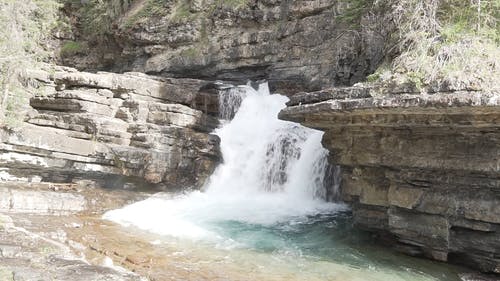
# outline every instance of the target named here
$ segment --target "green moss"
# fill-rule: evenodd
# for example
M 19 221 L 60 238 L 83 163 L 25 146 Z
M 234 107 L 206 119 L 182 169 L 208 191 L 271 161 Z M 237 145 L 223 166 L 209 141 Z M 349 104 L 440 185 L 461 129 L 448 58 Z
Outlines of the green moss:
M 378 73 L 375 73 L 368 75 L 366 79 L 368 83 L 369 82 L 375 82 L 379 80 L 380 78 L 380 74 Z
M 380 65 L 376 70 L 375 72 L 367 76 L 366 79 L 367 82 L 376 82 L 381 81 L 386 74 L 390 73 L 390 64 L 386 61 Z
M 208 43 L 209 41 L 209 34 L 206 21 L 205 18 L 203 18 L 201 23 L 200 34 L 200 43 Z
M 53 254 L 57 252 L 58 251 L 54 248 L 49 246 L 44 246 L 40 248 L 39 249 L 40 253 L 47 256 Z
M 122 160 L 120 156 L 118 154 L 114 154 L 113 159 L 114 166 L 119 169 L 120 169 L 122 174 L 125 175 L 127 174 L 127 165 L 126 161 Z
M 87 48 L 84 43 L 73 41 L 69 41 L 65 43 L 64 44 L 61 48 L 61 55 L 65 57 L 74 56 L 74 55 L 84 53 L 87 49 Z
M 423 87 L 425 83 L 424 82 L 425 74 L 420 72 L 409 72 L 406 74 L 407 80 L 417 88 L 415 89 L 421 90 Z

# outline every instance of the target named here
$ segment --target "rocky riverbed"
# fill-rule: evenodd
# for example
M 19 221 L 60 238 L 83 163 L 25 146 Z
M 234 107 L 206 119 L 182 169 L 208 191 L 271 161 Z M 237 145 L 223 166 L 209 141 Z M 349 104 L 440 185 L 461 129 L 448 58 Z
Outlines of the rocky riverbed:
M 84 216 L 97 216 L 106 209 L 113 208 L 144 198 L 145 194 L 123 191 L 109 191 L 65 184 L 39 184 L 31 185 L 3 182 L 0 186 L 1 201 L 0 206 L 0 280 L 130 280 L 146 280 L 146 279 L 125 269 L 113 266 L 111 260 L 101 254 L 100 260 L 90 259 L 85 254 L 87 246 L 70 236 L 70 230 L 83 231 L 82 227 L 86 224 Z
M 243 250 L 232 250 L 231 254 L 223 249 L 218 249 L 192 241 L 172 240 L 134 228 L 121 226 L 101 218 L 103 212 L 146 198 L 152 194 L 143 192 L 82 187 L 77 185 L 1 183 L 0 190 L 2 197 L 0 208 L 0 280 L 144 280 L 257 280 L 302 280 L 301 275 L 296 273 L 291 275 L 289 269 L 261 264 L 270 262 L 265 253 L 254 253 L 248 261 L 249 255 Z M 490 281 L 496 278 L 478 275 L 468 269 L 463 269 L 462 280 L 473 280 Z M 355 280 L 349 272 L 337 267 L 339 280 Z M 53 197 L 65 197 L 65 205 L 54 204 Z

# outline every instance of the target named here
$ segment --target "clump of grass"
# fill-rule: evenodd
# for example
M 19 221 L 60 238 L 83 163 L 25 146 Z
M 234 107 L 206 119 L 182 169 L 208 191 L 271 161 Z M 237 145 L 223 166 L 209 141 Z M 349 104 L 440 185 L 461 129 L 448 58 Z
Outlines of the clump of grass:
M 443 27 L 442 31 L 449 37 L 448 40 L 460 40 L 460 35 L 473 35 L 491 39 L 497 43 L 500 43 L 500 29 L 498 25 L 500 18 L 500 1 L 496 0 L 473 0 L 469 1 L 449 0 L 441 0 L 437 15 L 443 24 Z

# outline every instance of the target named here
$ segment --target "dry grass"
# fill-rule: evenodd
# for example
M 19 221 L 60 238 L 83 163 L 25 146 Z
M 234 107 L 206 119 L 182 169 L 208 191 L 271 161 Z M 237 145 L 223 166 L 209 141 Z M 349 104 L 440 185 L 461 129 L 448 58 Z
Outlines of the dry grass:
M 369 76 L 368 80 L 388 83 L 401 82 L 409 82 L 415 84 L 416 88 L 422 91 L 455 90 L 485 90 L 498 89 L 500 73 L 500 58 L 499 37 L 497 25 L 498 18 L 495 19 L 497 10 L 494 2 L 483 1 L 480 17 L 473 13 L 479 13 L 478 6 L 473 5 L 477 0 L 468 1 L 451 0 L 430 0 L 426 1 L 410 0 L 380 0 L 391 2 L 391 8 L 392 18 L 398 29 L 394 39 L 398 54 L 389 64 L 382 67 L 373 75 Z M 462 6 L 452 5 L 458 1 Z

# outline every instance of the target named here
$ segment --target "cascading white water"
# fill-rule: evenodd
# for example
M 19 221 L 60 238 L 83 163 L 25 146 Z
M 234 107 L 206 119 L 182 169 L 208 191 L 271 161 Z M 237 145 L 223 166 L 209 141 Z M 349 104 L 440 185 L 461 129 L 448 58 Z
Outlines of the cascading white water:
M 282 121 L 277 118 L 278 113 L 285 105 L 287 98 L 280 95 L 270 95 L 267 84 L 260 84 L 258 92 L 249 86 L 237 86 L 229 93 L 221 96 L 221 111 L 224 117 L 235 109 L 235 105 L 242 103 L 234 119 L 216 132 L 221 137 L 221 148 L 224 161 L 211 178 L 207 188 L 208 193 L 226 192 L 237 193 L 261 193 L 280 192 L 291 199 L 301 200 L 324 199 L 324 178 L 328 164 L 326 158 L 328 151 L 320 146 L 322 133 L 290 122 Z
M 227 87 L 219 89 L 219 118 L 226 120 L 231 120 L 234 116 L 239 108 L 243 100 L 248 94 L 248 87 L 236 87 L 231 86 Z
M 278 120 L 276 115 L 285 105 L 287 98 L 279 95 L 270 95 L 266 85 L 260 85 L 258 92 L 248 86 L 226 89 L 221 95 L 221 117 L 228 119 L 215 133 L 220 136 L 224 162 L 216 170 L 203 190 L 181 195 L 157 194 L 145 200 L 105 214 L 104 218 L 126 225 L 131 225 L 161 235 L 161 239 L 155 240 L 155 245 L 173 247 L 164 253 L 171 258 L 181 254 L 185 259 L 175 259 L 173 268 L 190 272 L 199 270 L 202 263 L 208 266 L 208 270 L 220 271 L 222 278 L 217 280 L 283 280 L 402 281 L 433 281 L 442 280 L 455 281 L 452 273 L 444 276 L 441 268 L 436 268 L 435 278 L 422 271 L 426 267 L 372 247 L 373 243 L 358 245 L 357 234 L 349 230 L 348 214 L 338 211 L 346 209 L 344 205 L 332 203 L 325 200 L 334 198 L 339 184 L 339 168 L 328 165 L 327 152 L 320 144 L 322 133 L 291 123 Z M 353 237 L 357 246 L 353 248 L 347 241 L 345 237 Z M 188 275 L 185 280 L 214 280 L 194 277 Z M 199 252 L 202 257 L 192 261 L 192 255 Z
M 221 149 L 224 161 L 216 170 L 202 192 L 196 192 L 172 198 L 161 194 L 119 210 L 108 212 L 105 218 L 124 224 L 131 224 L 156 233 L 190 238 L 221 239 L 221 234 L 213 230 L 213 223 L 225 221 L 236 221 L 255 224 L 268 225 L 288 220 L 292 218 L 333 211 L 345 208 L 341 205 L 326 202 L 325 176 L 328 168 L 326 159 L 327 151 L 319 144 L 323 133 L 292 123 L 277 119 L 278 112 L 285 106 L 286 97 L 279 95 L 271 95 L 266 84 L 260 84 L 258 92 L 249 86 L 240 86 L 222 95 L 221 100 L 223 117 L 228 118 L 241 102 L 241 104 L 233 119 L 215 132 L 221 139 Z

